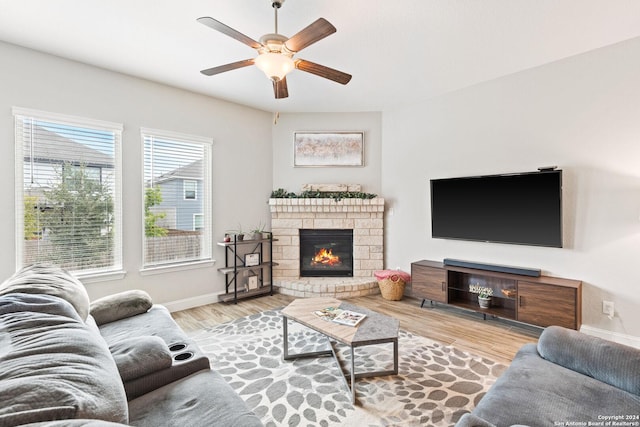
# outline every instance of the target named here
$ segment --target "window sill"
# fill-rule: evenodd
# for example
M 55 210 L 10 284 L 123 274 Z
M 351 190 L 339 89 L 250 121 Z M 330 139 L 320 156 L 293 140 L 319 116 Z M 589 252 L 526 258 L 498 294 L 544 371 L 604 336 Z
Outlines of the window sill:
M 118 280 L 124 279 L 126 275 L 126 271 L 122 270 L 116 270 L 118 271 L 113 271 L 97 273 L 86 273 L 76 272 L 72 274 L 76 277 L 84 284 L 100 282 Z
M 169 272 L 181 271 L 194 269 L 198 269 L 210 267 L 214 267 L 216 260 L 205 260 L 203 261 L 199 261 L 186 263 L 166 265 L 159 266 L 147 267 L 140 269 L 140 274 L 144 276 L 149 275 L 161 274 Z

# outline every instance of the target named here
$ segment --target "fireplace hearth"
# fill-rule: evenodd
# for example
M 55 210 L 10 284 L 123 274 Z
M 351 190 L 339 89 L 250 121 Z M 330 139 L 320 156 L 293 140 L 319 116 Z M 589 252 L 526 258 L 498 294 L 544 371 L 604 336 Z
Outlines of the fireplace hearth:
M 299 229 L 300 243 L 300 277 L 353 277 L 353 230 L 349 229 Z

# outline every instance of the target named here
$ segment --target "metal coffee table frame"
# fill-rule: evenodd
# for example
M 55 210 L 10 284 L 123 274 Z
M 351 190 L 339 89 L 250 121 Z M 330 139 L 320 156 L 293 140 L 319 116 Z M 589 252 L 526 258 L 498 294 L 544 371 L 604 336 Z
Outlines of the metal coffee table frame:
M 368 334 L 364 333 L 364 338 L 342 339 L 331 332 L 331 328 L 337 324 L 324 320 L 311 324 L 295 316 L 290 317 L 283 311 L 283 360 L 291 360 L 299 358 L 332 356 L 342 374 L 342 378 L 347 389 L 351 394 L 351 402 L 356 403 L 355 383 L 356 379 L 398 374 L 398 340 L 397 331 L 399 322 L 395 319 L 371 311 L 363 308 L 341 303 L 336 300 L 340 307 L 367 314 L 367 316 L 358 327 L 364 327 L 367 320 L 372 323 L 378 321 L 394 322 L 391 329 L 395 326 L 395 334 L 384 333 L 376 334 L 375 330 Z M 386 343 L 391 343 L 393 347 L 393 369 L 362 372 L 355 373 L 355 348 Z M 292 320 L 326 336 L 330 345 L 330 350 L 325 350 L 292 354 L 289 352 L 288 333 L 288 320 Z M 338 358 L 334 346 L 336 341 L 350 347 L 350 372 L 345 372 Z M 341 326 L 345 328 L 353 328 L 349 326 Z

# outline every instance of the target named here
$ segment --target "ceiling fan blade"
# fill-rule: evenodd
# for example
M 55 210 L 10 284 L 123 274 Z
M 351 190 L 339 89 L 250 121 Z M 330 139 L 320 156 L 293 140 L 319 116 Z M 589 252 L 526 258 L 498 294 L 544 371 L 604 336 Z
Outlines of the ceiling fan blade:
M 246 60 L 239 61 L 207 69 L 200 71 L 204 75 L 210 76 L 240 68 L 241 68 L 255 64 L 253 59 L 248 59 Z
M 352 77 L 351 75 L 325 66 L 301 59 L 297 59 L 295 62 L 295 68 L 336 82 L 345 85 L 350 81 Z
M 274 92 L 276 100 L 277 99 L 281 99 L 289 97 L 288 96 L 288 89 L 286 79 L 286 77 L 281 80 L 276 82 L 275 80 L 273 83 Z
M 312 44 L 336 32 L 336 28 L 326 20 L 324 18 L 320 18 L 300 31 L 285 42 L 285 45 L 288 50 L 292 52 L 298 52 Z
M 241 42 L 255 49 L 258 49 L 262 47 L 262 44 L 232 28 L 210 17 L 201 17 L 197 19 L 198 22 L 224 34 Z

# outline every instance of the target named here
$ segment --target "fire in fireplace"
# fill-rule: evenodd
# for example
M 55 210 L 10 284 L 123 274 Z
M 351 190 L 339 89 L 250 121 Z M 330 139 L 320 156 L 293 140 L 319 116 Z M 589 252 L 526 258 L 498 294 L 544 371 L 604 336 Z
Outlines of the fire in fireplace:
M 318 251 L 317 251 L 311 262 L 312 266 L 323 265 L 336 266 L 342 264 L 340 257 L 336 255 L 333 255 L 333 250 L 331 249 L 322 248 Z
M 353 230 L 335 229 L 300 229 L 300 277 L 353 277 Z

